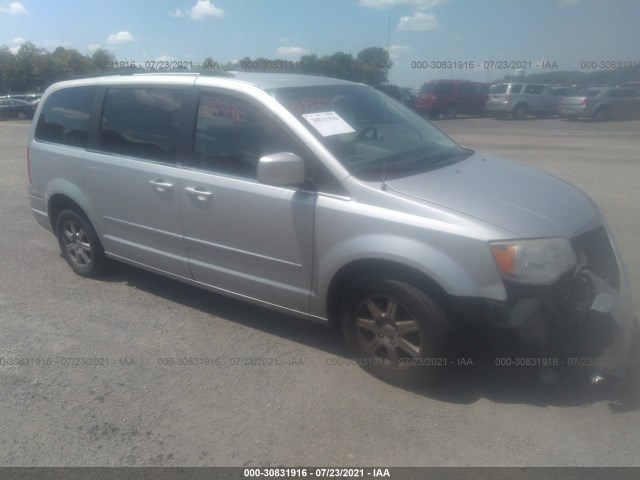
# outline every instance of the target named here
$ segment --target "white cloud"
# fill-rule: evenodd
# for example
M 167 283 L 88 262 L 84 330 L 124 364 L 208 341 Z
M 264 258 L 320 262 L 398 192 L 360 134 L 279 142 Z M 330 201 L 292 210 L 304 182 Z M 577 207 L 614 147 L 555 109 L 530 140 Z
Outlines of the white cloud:
M 364 7 L 378 9 L 383 9 L 403 7 L 408 7 L 420 10 L 427 10 L 441 4 L 447 3 L 450 0 L 359 0 L 359 5 Z
M 409 46 L 401 45 L 390 45 L 387 50 L 389 54 L 390 59 L 393 60 L 397 60 L 401 54 L 403 52 L 409 49 Z
M 134 42 L 136 40 L 133 35 L 129 32 L 125 31 L 122 31 L 115 34 L 112 34 L 107 37 L 106 42 L 113 45 L 128 43 Z
M 197 0 L 195 6 L 190 9 L 189 14 L 190 18 L 197 20 L 203 19 L 211 17 L 216 18 L 224 18 L 224 11 L 212 4 L 210 0 Z
M 240 63 L 240 60 L 239 59 L 235 59 L 235 58 L 231 60 L 231 64 L 236 65 Z
M 156 58 L 155 61 L 160 62 L 171 62 L 173 59 L 173 57 L 167 55 L 163 55 Z
M 20 48 L 26 41 L 23 37 L 16 37 L 10 41 L 10 44 L 9 49 L 12 54 L 17 54 Z
M 93 53 L 98 50 L 102 48 L 100 44 L 90 44 L 87 46 L 87 50 L 89 53 Z
M 19 2 L 12 2 L 6 7 L 0 7 L 0 14 L 17 15 L 28 15 L 29 13 L 25 6 Z
M 278 56 L 289 57 L 297 57 L 309 54 L 310 52 L 302 47 L 290 46 L 282 46 L 277 49 L 276 53 Z
M 170 11 L 169 15 L 175 18 L 177 18 L 184 17 L 185 15 L 183 11 L 179 8 L 175 8 L 177 9 L 173 12 L 171 13 Z
M 581 0 L 560 0 L 559 5 L 562 6 L 569 6 L 576 5 L 581 3 Z
M 432 30 L 438 27 L 435 15 L 422 12 L 415 12 L 412 17 L 406 16 L 401 17 L 398 24 L 398 30 L 410 30 L 419 31 Z

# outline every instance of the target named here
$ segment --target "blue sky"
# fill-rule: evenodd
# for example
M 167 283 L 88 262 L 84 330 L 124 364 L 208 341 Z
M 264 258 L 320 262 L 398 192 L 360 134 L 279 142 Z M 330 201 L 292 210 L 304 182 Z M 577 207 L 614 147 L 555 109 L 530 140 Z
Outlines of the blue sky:
M 387 47 L 389 18 L 391 26 L 389 46 L 394 64 L 389 81 L 405 86 L 417 86 L 430 79 L 457 78 L 488 81 L 514 71 L 477 68 L 447 69 L 412 69 L 412 61 L 460 61 L 511 60 L 532 62 L 534 72 L 542 70 L 534 65 L 554 61 L 560 70 L 580 70 L 582 61 L 640 61 L 640 0 L 111 0 L 107 1 L 79 0 L 0 0 L 0 44 L 16 50 L 25 40 L 52 51 L 58 45 L 88 53 L 99 46 L 109 49 L 120 60 L 140 62 L 159 59 L 185 60 L 200 63 L 207 56 L 221 63 L 245 57 L 287 58 L 294 61 L 307 52 L 324 55 L 342 51 L 355 55 L 364 48 L 372 46 Z

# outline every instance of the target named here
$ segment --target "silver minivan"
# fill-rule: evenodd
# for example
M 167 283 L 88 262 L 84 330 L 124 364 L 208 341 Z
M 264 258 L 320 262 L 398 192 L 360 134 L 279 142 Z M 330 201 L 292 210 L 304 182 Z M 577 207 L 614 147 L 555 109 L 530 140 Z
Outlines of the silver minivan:
M 536 365 L 550 368 L 576 365 L 567 358 L 582 358 L 594 382 L 609 375 L 622 376 L 636 323 L 627 275 L 603 216 L 587 195 L 561 180 L 535 169 L 461 147 L 438 129 L 397 102 L 367 86 L 319 76 L 247 73 L 222 74 L 167 73 L 120 75 L 60 82 L 47 89 L 38 107 L 28 143 L 29 198 L 36 221 L 56 235 L 63 256 L 75 272 L 86 277 L 99 274 L 110 260 L 125 262 L 183 282 L 322 323 L 339 325 L 359 364 L 386 381 L 404 384 L 433 381 L 448 363 L 457 326 L 470 323 L 509 329 L 541 352 Z

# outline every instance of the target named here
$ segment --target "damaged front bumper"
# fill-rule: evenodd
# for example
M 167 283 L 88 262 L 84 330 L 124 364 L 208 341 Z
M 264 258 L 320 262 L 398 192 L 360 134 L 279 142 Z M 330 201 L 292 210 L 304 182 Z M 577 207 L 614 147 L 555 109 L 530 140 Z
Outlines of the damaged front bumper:
M 593 383 L 608 377 L 623 377 L 628 364 L 639 360 L 629 358 L 633 334 L 637 324 L 628 277 L 606 224 L 601 224 L 570 240 L 578 258 L 578 266 L 551 286 L 530 286 L 505 283 L 507 302 L 495 302 L 483 301 L 480 310 L 462 302 L 459 309 L 468 318 L 484 320 L 516 331 L 520 340 L 540 349 L 543 357 L 556 359 L 553 366 L 586 369 Z

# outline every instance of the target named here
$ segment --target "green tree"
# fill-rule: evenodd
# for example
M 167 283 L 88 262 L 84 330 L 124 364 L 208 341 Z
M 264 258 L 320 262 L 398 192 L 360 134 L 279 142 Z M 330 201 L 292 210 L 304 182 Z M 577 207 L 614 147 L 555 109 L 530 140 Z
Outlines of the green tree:
M 388 81 L 388 74 L 393 64 L 388 53 L 384 48 L 378 47 L 369 47 L 359 52 L 356 58 L 357 62 L 356 68 L 356 72 L 352 80 L 358 81 L 372 85 Z
M 105 71 L 109 70 L 111 64 L 116 63 L 116 57 L 109 51 L 105 49 L 99 48 L 95 50 L 91 56 L 90 66 L 90 70 L 95 71 Z
M 17 62 L 15 57 L 11 52 L 8 47 L 2 46 L 0 49 L 0 95 L 5 95 L 10 93 L 14 93 L 17 82 L 18 69 L 17 68 Z
M 46 59 L 47 53 L 44 49 L 38 48 L 31 42 L 25 42 L 19 49 L 16 55 L 17 69 L 16 79 L 18 83 L 17 90 L 26 92 L 41 89 L 43 85 L 46 85 L 47 78 L 50 73 L 50 64 Z

